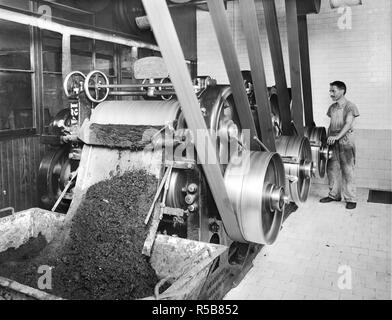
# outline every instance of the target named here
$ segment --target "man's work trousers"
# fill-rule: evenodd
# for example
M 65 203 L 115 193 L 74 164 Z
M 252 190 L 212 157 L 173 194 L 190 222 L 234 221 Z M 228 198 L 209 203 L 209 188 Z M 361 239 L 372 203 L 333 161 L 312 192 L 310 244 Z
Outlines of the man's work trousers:
M 354 176 L 355 158 L 355 145 L 352 133 L 347 133 L 343 138 L 336 142 L 332 147 L 333 154 L 331 159 L 328 162 L 327 169 L 327 173 L 329 181 L 329 197 L 338 200 L 342 198 L 348 202 L 356 202 L 356 188 Z

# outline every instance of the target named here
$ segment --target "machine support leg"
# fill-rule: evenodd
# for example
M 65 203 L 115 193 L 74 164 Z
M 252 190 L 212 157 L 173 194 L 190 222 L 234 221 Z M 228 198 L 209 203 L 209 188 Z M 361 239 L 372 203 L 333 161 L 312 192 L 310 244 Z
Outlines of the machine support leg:
M 304 136 L 303 114 L 303 110 L 301 69 L 300 51 L 298 30 L 297 9 L 297 4 L 296 0 L 285 0 L 288 42 L 289 55 L 291 84 L 292 92 L 292 118 L 297 132 L 299 136 Z
M 266 27 L 272 60 L 276 85 L 279 108 L 282 124 L 282 135 L 291 135 L 292 133 L 291 121 L 290 100 L 287 84 L 281 43 L 278 23 L 275 3 L 274 0 L 262 0 L 264 10 L 264 14 L 266 23 Z
M 223 0 L 207 0 L 209 10 L 224 62 L 232 90 L 236 108 L 237 110 L 242 129 L 250 129 L 251 138 L 258 135 L 257 134 L 256 128 L 251 111 L 242 76 L 241 71 L 234 44 L 230 31 L 229 25 L 226 14 Z M 260 150 L 260 147 L 252 138 L 250 144 L 250 150 Z
M 268 94 L 261 45 L 259 34 L 259 29 L 257 19 L 255 1 L 253 0 L 241 0 L 239 3 L 245 35 L 246 37 L 248 52 L 250 62 L 252 78 L 253 81 L 257 105 L 257 112 L 261 135 L 261 139 L 268 149 L 272 151 L 276 151 L 274 133 L 271 118 L 271 109 Z
M 189 129 L 196 134 L 197 130 L 208 130 L 200 110 L 200 106 L 194 91 L 191 79 L 174 25 L 168 8 L 165 0 L 143 0 L 143 4 L 156 39 L 167 67 Z M 227 193 L 217 156 L 216 149 L 208 135 L 205 140 L 205 144 L 201 145 L 196 143 L 196 148 L 199 159 L 207 159 L 207 152 L 210 162 L 202 161 L 202 166 L 213 196 L 227 232 L 230 237 L 236 241 L 245 242 L 241 233 L 237 219 Z
M 298 25 L 299 35 L 300 51 L 301 65 L 302 85 L 304 105 L 305 125 L 309 127 L 315 126 L 313 115 L 312 95 L 311 78 L 310 68 L 309 49 L 308 36 L 307 19 L 307 15 L 298 15 Z

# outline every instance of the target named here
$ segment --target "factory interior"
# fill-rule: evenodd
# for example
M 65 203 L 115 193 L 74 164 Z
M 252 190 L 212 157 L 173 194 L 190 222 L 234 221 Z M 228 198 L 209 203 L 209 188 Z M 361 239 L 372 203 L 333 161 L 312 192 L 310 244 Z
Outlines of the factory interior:
M 391 300 L 392 118 L 391 46 L 392 32 L 391 0 L 0 0 L 0 300 L 221 300 L 221 304 L 242 300 Z M 237 314 L 227 304 L 226 309 L 207 309 L 212 314 Z

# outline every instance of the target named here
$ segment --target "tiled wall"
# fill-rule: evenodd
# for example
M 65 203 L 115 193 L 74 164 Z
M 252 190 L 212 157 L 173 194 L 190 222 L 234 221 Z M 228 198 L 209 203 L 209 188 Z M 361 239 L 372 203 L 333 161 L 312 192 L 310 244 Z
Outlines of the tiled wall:
M 308 16 L 314 118 L 317 125 L 328 126 L 329 120 L 325 113 L 331 102 L 329 96 L 329 83 L 334 80 L 343 80 L 348 86 L 347 98 L 357 104 L 361 115 L 357 120 L 357 184 L 362 187 L 391 190 L 391 125 L 392 121 L 391 110 L 392 106 L 391 61 L 391 2 L 387 0 L 363 0 L 363 5 L 351 8 L 352 29 L 340 29 L 338 23 L 343 14 L 336 9 L 331 9 L 328 0 L 322 0 L 321 14 Z M 211 75 L 223 84 L 228 82 L 210 17 L 208 12 L 198 11 L 197 15 L 198 29 L 198 75 Z M 227 13 L 242 69 L 249 69 L 249 61 L 239 13 L 238 1 L 228 2 Z M 261 1 L 256 0 L 265 69 L 268 86 L 274 84 L 274 77 L 264 21 L 264 15 Z M 288 84 L 290 83 L 288 64 L 287 36 L 284 0 L 275 0 L 276 3 Z

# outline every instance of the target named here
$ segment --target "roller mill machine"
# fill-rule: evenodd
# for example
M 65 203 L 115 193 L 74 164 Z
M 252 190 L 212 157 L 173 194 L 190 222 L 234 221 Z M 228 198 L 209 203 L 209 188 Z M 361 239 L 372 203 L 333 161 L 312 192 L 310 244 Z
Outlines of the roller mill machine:
M 66 215 L 74 215 L 87 188 L 97 182 L 136 168 L 144 168 L 158 177 L 160 181 L 157 191 L 158 213 L 155 205 L 147 216 L 156 228 L 155 232 L 205 242 L 225 245 L 230 249 L 218 259 L 211 270 L 200 296 L 211 299 L 221 298 L 251 267 L 252 261 L 263 245 L 274 243 L 280 230 L 287 197 L 285 193 L 285 174 L 281 157 L 276 152 L 252 151 L 247 144 L 246 134 L 241 125 L 230 85 L 219 85 L 209 77 L 199 77 L 192 82 L 199 106 L 198 110 L 207 129 L 194 135 L 190 129 L 184 115 L 183 110 L 166 70 L 162 70 L 162 57 L 148 57 L 135 61 L 136 76 L 140 79 L 140 84 L 126 85 L 111 85 L 101 71 L 92 71 L 83 80 L 84 92 L 88 98 L 96 104 L 90 115 L 78 129 L 77 137 L 81 147 L 79 166 L 71 205 Z M 212 192 L 199 154 L 195 149 L 195 145 L 207 137 L 213 137 L 213 154 L 208 155 L 207 162 L 216 156 L 218 166 L 228 195 L 227 202 L 233 209 L 233 216 L 222 216 Z M 139 96 L 139 100 L 109 100 L 108 96 Z M 143 71 L 146 65 L 156 64 L 153 77 Z M 144 252 L 148 256 L 151 245 L 147 240 Z
M 98 182 L 126 172 L 141 168 L 156 176 L 159 182 L 153 204 L 148 212 L 136 213 L 145 215 L 145 223 L 152 223 L 142 253 L 149 255 L 157 233 L 228 246 L 227 252 L 219 257 L 210 269 L 198 298 L 220 299 L 239 282 L 252 266 L 252 261 L 263 246 L 271 244 L 277 239 L 284 216 L 285 205 L 290 201 L 300 204 L 306 201 L 310 186 L 310 179 L 314 170 L 310 142 L 303 134 L 303 127 L 293 126 L 287 131 L 283 112 L 287 113 L 287 108 L 271 108 L 269 100 L 260 99 L 260 88 L 267 90 L 258 77 L 244 85 L 230 34 L 223 1 L 207 0 L 229 78 L 230 85 L 219 85 L 209 77 L 197 77 L 192 84 L 166 2 L 162 0 L 142 0 L 143 4 L 163 57 L 148 57 L 135 61 L 134 74 L 139 84 L 110 85 L 107 76 L 99 71 L 92 71 L 76 85 L 95 106 L 90 115 L 79 119 L 67 140 L 71 148 L 79 150 L 77 177 L 74 170 L 60 196 L 64 196 L 72 177 L 76 177 L 72 192 L 72 200 L 67 213 L 70 218 L 75 214 L 88 188 Z M 254 7 L 241 7 L 246 21 L 257 23 Z M 272 134 L 271 110 L 276 113 L 274 122 L 283 122 L 276 134 Z M 114 96 L 137 96 L 132 100 L 109 100 Z M 46 177 L 50 177 L 50 171 L 46 169 Z M 254 98 L 251 90 L 254 85 Z

